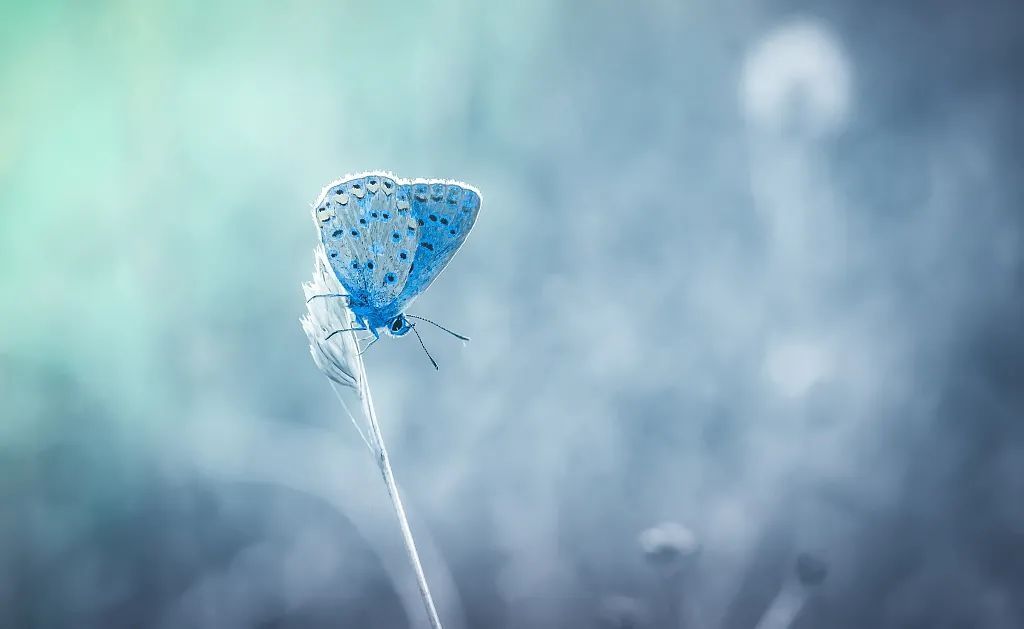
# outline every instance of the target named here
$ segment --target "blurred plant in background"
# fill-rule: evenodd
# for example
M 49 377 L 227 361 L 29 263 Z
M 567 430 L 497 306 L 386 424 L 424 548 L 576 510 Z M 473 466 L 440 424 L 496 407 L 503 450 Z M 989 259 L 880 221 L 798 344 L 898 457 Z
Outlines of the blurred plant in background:
M 682 628 L 695 626 L 691 623 L 692 611 L 687 607 L 691 594 L 688 589 L 693 583 L 693 570 L 700 548 L 695 534 L 689 529 L 675 522 L 666 522 L 642 531 L 639 537 L 639 542 L 646 559 L 658 572 L 661 590 L 659 594 L 661 612 L 663 617 L 659 626 Z

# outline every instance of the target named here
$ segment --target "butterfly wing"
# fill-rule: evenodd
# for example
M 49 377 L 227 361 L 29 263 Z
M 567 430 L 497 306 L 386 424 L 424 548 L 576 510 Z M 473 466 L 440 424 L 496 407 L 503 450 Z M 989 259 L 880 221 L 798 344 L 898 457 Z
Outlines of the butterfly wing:
M 410 193 L 391 178 L 380 174 L 372 173 L 338 182 L 325 188 L 316 205 L 315 214 L 329 262 L 342 285 L 349 294 L 354 312 L 375 319 L 372 314 L 390 310 L 406 285 L 413 265 L 418 233 L 417 223 L 411 215 Z
M 411 195 L 411 213 L 417 232 L 415 257 L 406 282 L 398 298 L 401 310 L 426 289 L 447 265 L 466 239 L 476 220 L 481 204 L 481 198 L 479 192 L 466 184 L 429 180 L 414 182 L 404 187 Z

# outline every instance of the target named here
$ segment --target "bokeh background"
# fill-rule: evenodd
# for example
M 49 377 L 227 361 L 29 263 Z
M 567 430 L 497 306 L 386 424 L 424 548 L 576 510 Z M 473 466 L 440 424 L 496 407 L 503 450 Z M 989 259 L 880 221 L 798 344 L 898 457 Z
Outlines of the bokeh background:
M 372 461 L 310 358 L 299 319 L 316 236 L 308 212 L 322 185 L 348 172 L 384 167 L 403 177 L 453 177 L 476 184 L 485 196 L 478 226 L 452 265 L 412 309 L 474 337 L 467 347 L 434 330 L 425 339 L 442 367 L 436 373 L 410 338 L 379 342 L 367 357 L 380 415 L 441 614 L 449 629 L 630 627 L 745 628 L 791 625 L 802 628 L 1018 628 L 1024 625 L 1024 237 L 1021 112 L 1024 12 L 1018 2 L 582 0 L 499 2 L 4 2 L 0 19 L 0 628 L 398 628 L 422 626 L 423 616 L 390 506 Z M 801 553 L 827 567 L 827 579 L 813 589 L 795 582 L 793 564 Z M 674 522 L 677 534 L 645 556 L 641 533 Z

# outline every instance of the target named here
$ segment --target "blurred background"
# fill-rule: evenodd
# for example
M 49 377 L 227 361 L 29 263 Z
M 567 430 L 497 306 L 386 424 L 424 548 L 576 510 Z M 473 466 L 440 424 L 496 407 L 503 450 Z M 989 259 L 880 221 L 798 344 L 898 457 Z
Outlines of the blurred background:
M 466 348 L 435 329 L 425 339 L 442 367 L 437 373 L 410 338 L 386 340 L 367 354 L 379 414 L 446 628 L 1018 628 L 1024 625 L 1024 237 L 1021 113 L 1024 11 L 1016 1 L 566 1 L 444 2 L 4 2 L 0 31 L 0 628 L 401 628 L 422 626 L 423 612 L 377 468 L 313 364 L 299 322 L 316 236 L 308 212 L 322 185 L 349 172 L 380 168 L 404 177 L 451 177 L 477 185 L 485 197 L 477 227 L 454 262 L 412 309 L 474 338 Z

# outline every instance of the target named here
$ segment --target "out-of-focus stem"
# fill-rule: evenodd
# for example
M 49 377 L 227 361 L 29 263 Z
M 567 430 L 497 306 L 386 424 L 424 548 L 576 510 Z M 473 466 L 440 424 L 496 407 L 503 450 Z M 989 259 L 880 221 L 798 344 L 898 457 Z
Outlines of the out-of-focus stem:
M 802 609 L 807 599 L 807 590 L 794 578 L 789 578 L 784 584 L 755 629 L 788 629 L 792 624 Z

